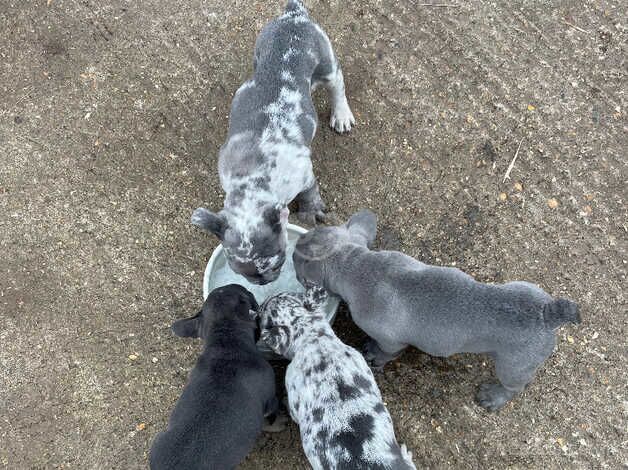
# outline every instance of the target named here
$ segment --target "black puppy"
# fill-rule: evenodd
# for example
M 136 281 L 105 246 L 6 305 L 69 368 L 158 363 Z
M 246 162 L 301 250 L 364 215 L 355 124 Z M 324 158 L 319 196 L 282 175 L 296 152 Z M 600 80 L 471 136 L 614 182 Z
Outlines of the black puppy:
M 223 470 L 235 468 L 250 451 L 263 428 L 265 417 L 274 414 L 279 406 L 275 393 L 275 381 L 273 369 L 256 347 L 259 331 L 256 320 L 248 312 L 258 310 L 258 305 L 251 293 L 241 286 L 233 284 L 212 291 L 198 314 L 190 318 L 177 321 L 171 326 L 174 333 L 181 337 L 201 337 L 205 342 L 205 346 L 171 415 L 166 431 L 158 434 L 153 442 L 150 454 L 150 466 L 152 470 L 171 469 L 200 469 Z

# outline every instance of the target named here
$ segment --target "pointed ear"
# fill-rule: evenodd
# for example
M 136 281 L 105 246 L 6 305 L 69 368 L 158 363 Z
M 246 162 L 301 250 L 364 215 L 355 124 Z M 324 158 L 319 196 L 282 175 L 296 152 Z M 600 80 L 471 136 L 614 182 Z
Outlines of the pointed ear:
M 193 213 L 191 219 L 191 223 L 206 231 L 214 234 L 221 240 L 223 240 L 225 232 L 228 226 L 227 220 L 223 214 L 216 214 L 204 208 L 197 208 Z
M 249 317 L 253 320 L 257 320 L 259 317 L 259 312 L 255 310 L 250 309 L 249 312 Z
M 272 350 L 277 354 L 284 355 L 289 350 L 291 341 L 290 334 L 288 327 L 282 325 L 280 326 L 276 326 L 261 332 L 261 338 L 268 346 Z
M 172 324 L 171 328 L 174 334 L 180 337 L 187 337 L 198 338 L 200 335 L 200 329 L 202 310 L 195 315 L 195 316 L 177 321 Z
M 375 240 L 377 224 L 377 216 L 371 211 L 367 209 L 364 209 L 352 215 L 346 224 L 346 226 L 350 233 L 352 238 L 357 243 L 365 245 L 363 246 L 371 247 Z

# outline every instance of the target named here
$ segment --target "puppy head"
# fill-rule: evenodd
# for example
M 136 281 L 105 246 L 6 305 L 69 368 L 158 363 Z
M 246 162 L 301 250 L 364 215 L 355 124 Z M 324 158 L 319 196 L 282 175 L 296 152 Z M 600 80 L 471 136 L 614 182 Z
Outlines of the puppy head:
M 213 290 L 208 296 L 201 311 L 191 317 L 174 322 L 171 328 L 176 335 L 181 337 L 206 338 L 215 326 L 227 320 L 236 320 L 244 326 L 257 329 L 256 318 L 250 313 L 256 311 L 259 307 L 253 295 L 246 289 L 240 285 L 232 284 Z
M 322 304 L 326 301 L 327 295 L 325 291 L 319 288 L 313 288 L 304 293 L 281 293 L 267 299 L 259 310 L 259 315 L 262 340 L 275 352 L 290 359 L 294 354 L 294 341 L 312 327 L 304 324 L 319 321 L 325 321 L 321 309 Z
M 297 242 L 293 258 L 297 279 L 305 286 L 311 283 L 322 285 L 323 275 L 323 262 L 331 256 L 340 251 L 348 244 L 355 244 L 367 247 L 371 246 L 375 239 L 377 219 L 372 211 L 366 209 L 358 212 L 351 216 L 345 224 L 334 227 L 318 227 L 300 236 Z
M 233 271 L 245 277 L 249 282 L 262 285 L 276 280 L 279 275 L 285 259 L 287 232 L 287 224 L 289 212 L 288 208 L 272 205 L 266 205 L 256 209 L 254 213 L 234 212 L 224 210 L 216 214 L 202 208 L 196 209 L 192 216 L 191 222 L 204 230 L 214 234 L 221 240 L 228 263 Z

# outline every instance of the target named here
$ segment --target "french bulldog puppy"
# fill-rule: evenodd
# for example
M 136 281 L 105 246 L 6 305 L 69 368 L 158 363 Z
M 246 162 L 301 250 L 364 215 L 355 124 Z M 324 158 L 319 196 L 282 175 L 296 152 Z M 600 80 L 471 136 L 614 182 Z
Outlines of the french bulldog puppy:
M 273 369 L 256 347 L 259 330 L 256 319 L 249 312 L 257 310 L 258 305 L 251 293 L 241 286 L 233 284 L 213 290 L 207 298 L 201 311 L 195 316 L 175 322 L 172 327 L 173 332 L 180 337 L 200 337 L 205 341 L 205 346 L 172 413 L 166 430 L 155 437 L 150 453 L 150 469 L 155 470 L 190 470 L 194 469 L 219 470 L 234 469 L 246 456 L 252 448 L 265 423 L 265 417 L 272 415 L 278 410 L 278 401 L 275 394 L 275 381 Z
M 341 297 L 348 305 L 354 322 L 371 337 L 365 348 L 365 356 L 375 368 L 382 367 L 410 345 L 434 356 L 446 357 L 458 353 L 487 353 L 494 361 L 498 383 L 481 384 L 477 397 L 478 403 L 488 410 L 498 410 L 521 391 L 533 378 L 537 369 L 551 354 L 556 344 L 555 330 L 564 323 L 580 323 L 579 307 L 570 300 L 552 297 L 537 286 L 526 282 L 511 282 L 503 284 L 483 284 L 456 268 L 430 266 L 396 251 L 371 251 L 368 247 L 373 243 L 376 233 L 376 216 L 371 211 L 363 210 L 353 215 L 346 224 L 334 227 L 318 227 L 301 236 L 297 243 L 293 258 L 297 277 L 304 285 L 316 284 Z
M 312 168 L 310 146 L 317 127 L 317 114 L 310 94 L 318 85 L 329 89 L 332 103 L 331 127 L 340 133 L 349 131 L 355 121 L 346 99 L 343 75 L 327 35 L 309 16 L 301 1 L 290 0 L 283 15 L 270 22 L 258 35 L 253 60 L 254 76 L 242 85 L 236 93 L 232 103 L 227 140 L 219 151 L 219 173 L 222 186 L 226 194 L 223 210 L 215 213 L 200 207 L 193 212 L 191 223 L 216 235 L 222 242 L 230 267 L 253 284 L 266 284 L 277 279 L 285 259 L 287 222 L 289 213 L 288 204 L 295 199 L 299 202 L 299 219 L 312 224 L 324 218 L 324 206 Z
M 299 425 L 304 451 L 314 470 L 333 469 L 372 470 L 415 470 L 411 455 L 404 446 L 397 443 L 391 418 L 384 404 L 379 390 L 369 366 L 359 352 L 341 342 L 336 336 L 320 308 L 325 297 L 324 291 L 312 289 L 308 294 L 281 293 L 266 300 L 260 310 L 261 337 L 273 350 L 291 361 L 287 369 L 285 381 L 288 397 L 288 407 L 293 420 Z

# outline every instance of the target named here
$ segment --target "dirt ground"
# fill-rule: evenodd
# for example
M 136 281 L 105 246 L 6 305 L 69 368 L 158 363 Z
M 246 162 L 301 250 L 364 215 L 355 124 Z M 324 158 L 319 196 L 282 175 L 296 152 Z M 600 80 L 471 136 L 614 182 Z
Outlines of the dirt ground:
M 311 15 L 328 31 L 341 61 L 358 126 L 349 136 L 340 136 L 321 125 L 312 150 L 324 200 L 338 219 L 369 206 L 380 216 L 379 246 L 403 251 L 426 262 L 457 266 L 484 281 L 527 280 L 580 303 L 584 323 L 559 330 L 557 350 L 525 393 L 497 414 L 487 413 L 472 402 L 477 385 L 493 375 L 486 357 L 461 355 L 442 360 L 411 350 L 376 377 L 394 420 L 399 441 L 407 443 L 419 468 L 627 468 L 628 397 L 626 287 L 627 253 L 626 150 L 628 146 L 626 5 L 621 0 L 524 2 L 456 1 L 445 7 L 424 6 L 415 0 L 307 0 Z M 257 31 L 283 8 L 283 2 L 228 0 L 138 0 L 0 0 L 0 467 L 11 469 L 145 469 L 151 439 L 162 428 L 202 345 L 174 337 L 168 329 L 173 320 L 195 312 L 200 305 L 202 272 L 216 241 L 188 225 L 190 214 L 199 204 L 219 210 L 223 195 L 217 177 L 217 150 L 225 138 L 230 97 L 252 70 L 252 48 Z M 307 469 L 297 428 L 292 424 L 284 433 L 262 436 L 241 469 Z M 364 339 L 343 308 L 334 327 L 341 337 L 356 346 Z M 322 92 L 316 96 L 321 124 L 329 120 L 329 103 Z M 514 155 L 518 155 L 509 179 L 502 182 Z

